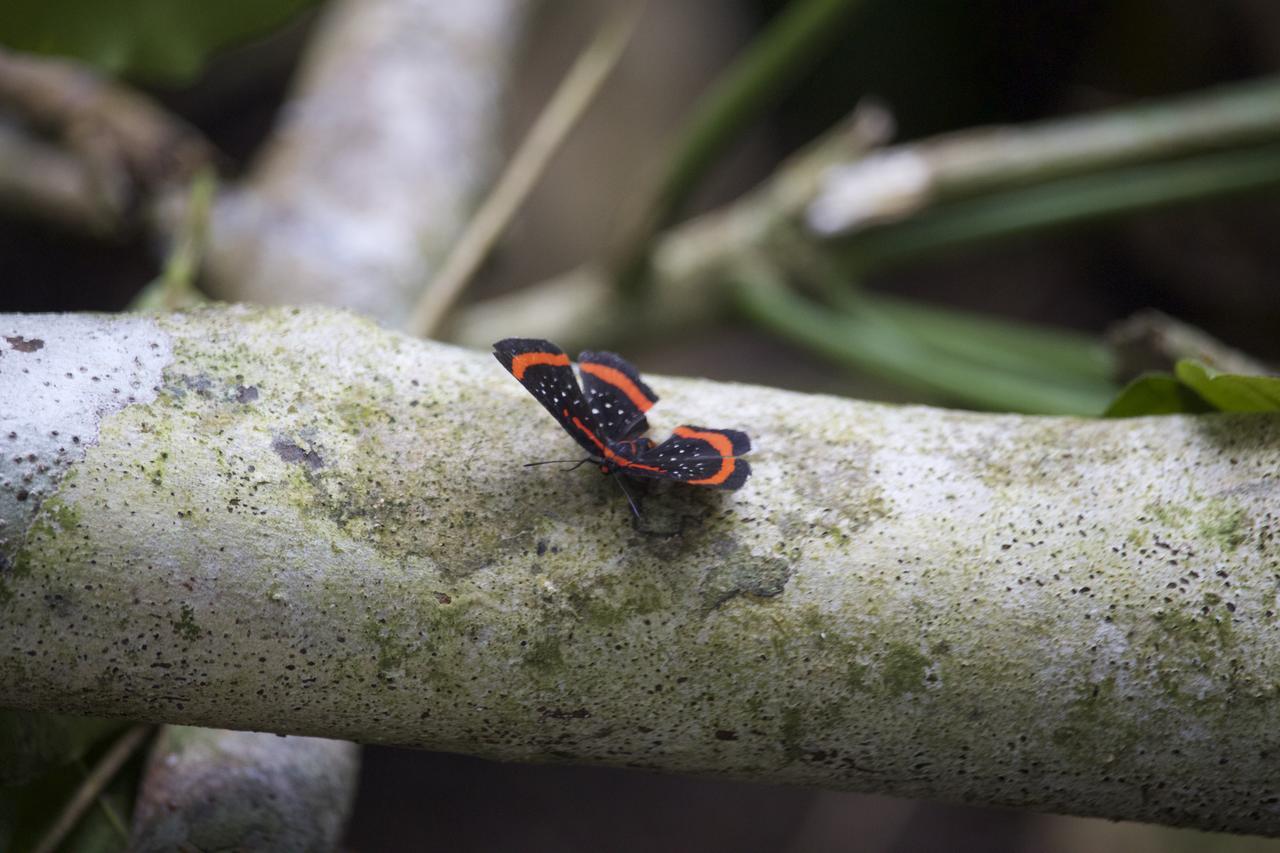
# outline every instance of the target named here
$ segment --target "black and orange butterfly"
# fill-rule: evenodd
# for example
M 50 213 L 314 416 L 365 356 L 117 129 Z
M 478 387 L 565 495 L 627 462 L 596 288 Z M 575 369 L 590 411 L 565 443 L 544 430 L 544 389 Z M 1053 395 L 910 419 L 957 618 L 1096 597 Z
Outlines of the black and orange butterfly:
M 567 355 L 550 341 L 512 338 L 494 343 L 494 356 L 543 405 L 590 456 L 585 460 L 597 464 L 604 474 L 624 474 L 635 477 L 671 480 L 730 491 L 740 488 L 751 474 L 750 465 L 740 457 L 752 449 L 749 437 L 744 432 L 684 425 L 675 428 L 673 436 L 658 445 L 643 435 L 649 429 L 645 414 L 659 399 L 629 363 L 614 353 L 585 351 L 579 354 L 580 387 Z

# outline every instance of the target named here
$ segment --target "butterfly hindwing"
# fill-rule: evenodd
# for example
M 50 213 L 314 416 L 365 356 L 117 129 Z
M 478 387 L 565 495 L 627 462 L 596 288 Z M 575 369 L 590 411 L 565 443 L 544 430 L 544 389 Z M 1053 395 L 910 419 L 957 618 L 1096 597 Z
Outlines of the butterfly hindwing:
M 556 419 L 565 430 L 584 448 L 593 455 L 600 455 L 602 447 L 598 427 L 572 369 L 568 356 L 551 342 L 537 339 L 512 339 L 501 340 L 494 345 L 494 356 Z
M 665 479 L 730 491 L 741 487 L 752 473 L 749 463 L 739 457 L 751 450 L 750 438 L 744 432 L 685 425 L 677 427 L 670 438 L 658 445 L 643 435 L 649 427 L 645 415 L 658 399 L 631 364 L 613 353 L 588 351 L 580 354 L 581 387 L 567 355 L 548 340 L 511 338 L 494 344 L 495 357 L 556 419 L 567 432 L 601 464 L 603 472 L 658 479 Z
M 667 478 L 694 485 L 701 485 L 728 490 L 738 489 L 746 482 L 751 472 L 749 463 L 737 457 L 750 451 L 751 445 L 749 437 L 744 432 L 684 425 L 674 429 L 672 437 L 640 454 L 636 461 L 652 469 L 659 469 L 662 474 L 653 474 L 637 469 L 634 475 Z
M 614 353 L 585 351 L 579 354 L 579 369 L 588 404 L 602 436 L 608 442 L 618 442 L 644 433 L 649 427 L 644 413 L 658 401 L 657 396 L 641 378 L 637 370 L 627 361 Z

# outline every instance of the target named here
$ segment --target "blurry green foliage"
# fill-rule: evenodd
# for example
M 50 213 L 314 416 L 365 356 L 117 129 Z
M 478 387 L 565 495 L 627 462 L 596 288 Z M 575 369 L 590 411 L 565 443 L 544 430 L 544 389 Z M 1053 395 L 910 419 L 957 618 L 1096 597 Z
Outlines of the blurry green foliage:
M 3 0 L 0 4 L 0 44 L 14 49 L 79 59 L 108 73 L 158 83 L 181 84 L 198 75 L 214 50 L 262 34 L 282 24 L 294 14 L 314 4 L 316 0 L 136 0 Z
M 33 780 L 55 769 L 83 757 L 90 747 L 123 728 L 122 722 L 15 710 L 0 709 L 0 786 L 19 785 Z
M 86 775 L 85 761 L 104 751 L 126 722 L 0 709 L 0 851 L 30 849 L 73 795 Z M 116 851 L 124 848 L 124 837 L 100 805 L 89 811 L 63 849 L 82 851 Z M 128 815 L 138 772 L 136 767 L 114 780 L 103 796 L 120 815 Z
M 1174 374 L 1152 373 L 1140 376 L 1128 385 L 1108 407 L 1105 417 L 1114 417 L 1218 411 L 1227 412 L 1280 412 L 1280 377 L 1233 374 L 1220 372 L 1196 360 L 1184 359 L 1176 364 Z
M 0 850 L 9 851 L 33 850 L 83 783 L 88 771 L 86 762 L 77 761 L 24 786 L 13 788 L 0 788 Z M 87 810 L 58 849 L 80 853 L 117 853 L 126 849 L 129 818 L 145 762 L 145 755 L 139 752 L 103 790 L 96 803 Z M 91 759 L 111 745 L 106 743 L 88 754 Z

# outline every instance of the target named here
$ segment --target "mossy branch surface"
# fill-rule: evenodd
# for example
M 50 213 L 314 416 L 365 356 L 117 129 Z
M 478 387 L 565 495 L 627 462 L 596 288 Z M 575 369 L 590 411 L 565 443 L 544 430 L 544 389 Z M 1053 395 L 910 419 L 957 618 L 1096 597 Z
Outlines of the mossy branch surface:
M 749 486 L 733 495 L 677 486 L 644 491 L 639 524 L 606 478 L 518 464 L 573 452 L 558 426 L 486 355 L 408 339 L 332 310 L 212 308 L 161 318 L 9 315 L 0 319 L 0 509 L 7 543 L 0 569 L 0 706 L 416 745 L 506 759 L 596 762 L 1280 835 L 1279 726 L 1280 418 L 1265 415 L 1141 418 L 1118 421 L 987 415 L 877 404 L 654 376 L 656 432 L 687 422 L 749 429 L 757 446 Z

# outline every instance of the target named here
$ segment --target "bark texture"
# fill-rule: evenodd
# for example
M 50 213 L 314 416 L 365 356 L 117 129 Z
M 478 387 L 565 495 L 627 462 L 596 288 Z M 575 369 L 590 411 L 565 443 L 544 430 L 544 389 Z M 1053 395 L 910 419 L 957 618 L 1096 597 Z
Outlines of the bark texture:
M 737 494 L 659 485 L 644 491 L 638 524 L 613 484 L 593 473 L 520 468 L 522 461 L 577 455 L 554 422 L 486 355 L 411 340 L 332 310 L 217 308 L 161 318 L 11 315 L 0 319 L 0 514 L 6 525 L 0 584 L 0 706 L 425 746 L 507 759 L 587 761 L 1280 835 L 1278 556 L 1280 418 L 1269 416 L 1170 417 L 1114 421 L 981 415 L 917 407 L 893 407 L 750 387 L 651 377 L 663 401 L 650 418 L 660 434 L 683 422 L 749 429 L 756 444 L 753 480 Z

